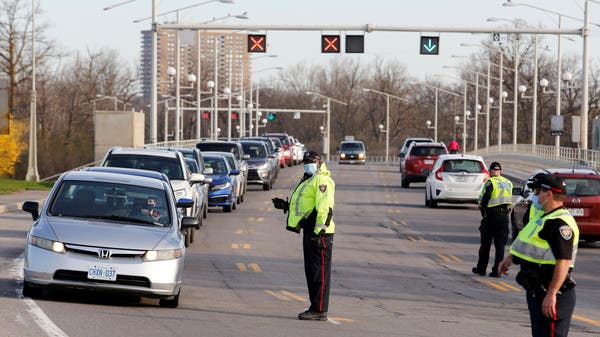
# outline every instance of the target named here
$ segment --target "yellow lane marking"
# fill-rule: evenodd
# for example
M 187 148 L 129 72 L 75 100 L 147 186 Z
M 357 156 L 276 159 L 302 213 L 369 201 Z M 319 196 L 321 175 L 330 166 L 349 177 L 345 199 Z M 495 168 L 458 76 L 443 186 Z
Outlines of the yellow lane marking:
M 397 213 L 401 213 L 401 210 L 398 209 L 394 212 Z
M 387 212 L 387 213 L 391 213 L 389 214 L 393 213 L 393 210 L 392 209 L 388 209 Z
M 391 221 L 392 224 L 397 226 L 398 224 L 396 221 L 392 220 Z
M 385 196 L 386 198 L 390 198 L 393 197 L 389 194 L 386 194 Z
M 423 242 L 428 242 L 425 238 L 421 237 L 419 237 L 419 240 Z
M 260 210 L 259 211 L 263 212 L 267 209 L 263 207 L 262 207 L 258 209 Z
M 273 201 L 265 201 L 263 204 L 267 205 L 271 203 Z
M 241 272 L 246 272 L 247 270 L 246 266 L 242 263 L 236 263 L 236 264 L 238 268 Z
M 305 298 L 290 292 L 283 290 L 282 289 L 281 293 L 297 301 L 298 302 L 305 302 Z
M 498 283 L 505 287 L 506 287 L 517 292 L 520 292 L 521 290 L 521 289 L 504 281 L 498 281 Z
M 448 262 L 451 260 L 448 257 L 442 254 L 436 253 L 437 256 L 446 262 Z
M 402 220 L 398 222 L 401 222 L 399 223 L 405 226 L 408 226 L 406 222 L 407 221 Z
M 249 265 L 251 269 L 255 272 L 262 272 L 262 270 L 258 264 L 254 263 L 250 263 Z
M 243 244 L 243 248 L 246 249 L 251 249 L 251 244 Z
M 328 320 L 342 321 L 347 322 L 354 322 L 353 320 L 348 318 L 334 317 L 328 317 Z
M 264 292 L 280 300 L 286 301 L 290 301 L 288 300 L 290 299 L 285 296 L 270 290 L 264 290 Z
M 503 291 L 505 292 L 509 290 L 501 285 L 495 283 L 495 282 L 485 280 L 482 282 L 501 291 Z
M 254 222 L 255 220 L 255 218 L 253 217 L 248 217 L 247 220 L 249 222 Z
M 463 262 L 462 260 L 454 255 L 451 254 L 451 255 L 448 256 L 457 262 Z
M 577 320 L 599 327 L 600 327 L 600 321 L 595 320 L 584 317 L 579 315 L 573 314 L 572 317 Z
M 264 217 L 259 217 L 255 220 L 258 222 L 260 222 L 264 221 Z
M 235 234 L 243 234 L 243 230 L 241 229 L 239 229 L 235 231 Z
M 409 235 L 408 237 L 407 235 L 408 240 L 413 242 L 417 240 L 416 239 Z
M 232 243 L 231 246 L 232 249 L 239 249 L 239 244 L 235 243 Z
M 273 208 L 268 208 L 267 207 L 266 212 L 273 212 Z

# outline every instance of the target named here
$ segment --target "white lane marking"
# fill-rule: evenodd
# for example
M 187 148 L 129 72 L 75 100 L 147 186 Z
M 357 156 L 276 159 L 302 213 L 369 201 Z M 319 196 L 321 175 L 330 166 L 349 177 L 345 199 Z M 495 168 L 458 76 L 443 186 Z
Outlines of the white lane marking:
M 21 286 L 17 287 L 15 291 L 18 299 L 22 300 L 26 306 L 28 312 L 33 319 L 33 320 L 45 334 L 47 337 L 68 337 L 68 335 L 57 326 L 32 299 L 23 297 L 22 292 L 23 271 L 24 261 L 24 254 L 22 254 L 14 260 L 10 270 L 11 276 L 15 277 Z

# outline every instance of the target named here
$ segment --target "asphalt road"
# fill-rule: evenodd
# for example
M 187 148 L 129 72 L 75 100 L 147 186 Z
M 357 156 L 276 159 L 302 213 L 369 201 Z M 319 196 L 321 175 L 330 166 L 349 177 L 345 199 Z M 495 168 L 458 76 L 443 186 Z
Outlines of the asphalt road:
M 441 207 L 437 209 L 424 208 L 424 184 L 412 184 L 410 189 L 400 189 L 400 176 L 396 167 L 379 165 L 339 166 L 334 164 L 330 167 L 337 185 L 334 216 L 337 226 L 334 245 L 329 322 L 309 322 L 297 320 L 297 314 L 308 308 L 300 236 L 284 230 L 285 214 L 272 208 L 270 198 L 288 196 L 301 173 L 301 167 L 283 169 L 272 192 L 252 187 L 244 203 L 231 213 L 212 210 L 205 225 L 196 235 L 196 241 L 187 251 L 183 292 L 177 309 L 159 308 L 156 300 L 118 297 L 106 294 L 78 292 L 55 292 L 42 299 L 22 299 L 19 279 L 25 235 L 32 221 L 28 213 L 11 212 L 0 215 L 0 335 L 13 336 L 225 336 L 264 337 L 312 335 L 345 336 L 446 336 L 469 337 L 530 336 L 524 293 L 514 281 L 514 273 L 502 279 L 474 276 L 469 272 L 475 264 L 479 242 L 478 232 L 479 216 L 475 205 Z M 578 300 L 570 336 L 600 336 L 600 288 L 597 284 L 600 243 L 580 246 L 575 275 Z

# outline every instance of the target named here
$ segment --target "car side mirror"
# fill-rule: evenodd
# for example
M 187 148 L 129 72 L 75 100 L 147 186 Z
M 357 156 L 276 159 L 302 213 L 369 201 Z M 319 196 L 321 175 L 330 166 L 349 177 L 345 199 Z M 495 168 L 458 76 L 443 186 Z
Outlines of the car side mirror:
M 213 174 L 213 172 L 214 172 L 212 167 L 208 167 L 204 169 L 204 174 L 207 175 Z
M 176 207 L 179 208 L 189 208 L 193 207 L 194 203 L 195 202 L 191 199 L 187 198 L 182 198 L 178 200 L 177 199 Z
M 523 191 L 522 187 L 513 187 L 512 191 L 512 195 L 517 195 L 521 196 L 523 192 Z
M 267 157 L 271 158 L 275 158 L 278 157 L 274 154 L 271 154 Z
M 251 158 L 249 154 L 244 154 L 243 157 L 244 160 L 250 159 Z
M 32 217 L 34 221 L 38 219 L 39 217 L 39 204 L 38 202 L 30 201 L 25 201 L 22 206 L 22 210 L 31 213 Z
M 238 175 L 242 172 L 240 170 L 234 169 L 230 171 L 229 175 Z
M 199 220 L 195 217 L 188 216 L 184 216 L 181 220 L 181 229 L 183 230 L 191 228 L 196 228 L 198 225 L 199 227 Z
M 205 178 L 203 174 L 197 173 L 191 173 L 190 184 L 192 185 L 197 183 L 201 183 L 203 182 Z
M 213 178 L 209 177 L 205 177 L 204 181 L 203 179 L 203 184 L 211 184 L 213 182 Z

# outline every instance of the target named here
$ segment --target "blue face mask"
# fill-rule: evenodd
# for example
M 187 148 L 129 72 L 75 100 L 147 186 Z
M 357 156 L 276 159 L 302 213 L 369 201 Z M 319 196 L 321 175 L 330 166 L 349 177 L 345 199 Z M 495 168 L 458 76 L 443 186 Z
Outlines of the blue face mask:
M 531 200 L 533 205 L 534 205 L 534 207 L 538 209 L 542 209 L 542 207 L 539 202 L 538 196 L 536 195 L 534 195 Z
M 317 171 L 317 163 L 310 163 L 304 165 L 304 170 L 307 174 L 312 175 L 314 175 Z

